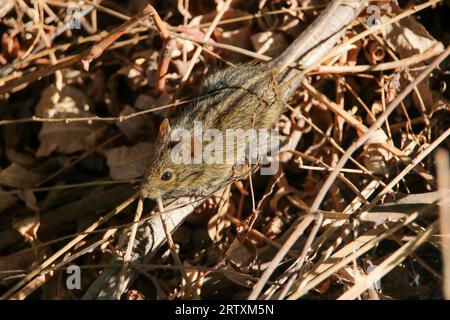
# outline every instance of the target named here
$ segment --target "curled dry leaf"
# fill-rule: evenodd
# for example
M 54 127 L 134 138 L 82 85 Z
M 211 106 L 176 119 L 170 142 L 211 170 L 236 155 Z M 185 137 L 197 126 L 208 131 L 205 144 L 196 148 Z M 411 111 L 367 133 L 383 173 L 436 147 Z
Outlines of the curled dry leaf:
M 254 245 L 249 241 L 245 239 L 241 242 L 237 237 L 232 243 L 226 252 L 226 256 L 229 261 L 236 267 L 240 269 L 248 269 L 253 264 L 257 256 L 256 249 Z
M 350 66 L 353 66 L 357 64 L 358 56 L 363 47 L 363 40 L 360 40 L 355 43 L 354 42 L 354 47 L 350 49 L 347 53 L 346 64 Z M 356 36 L 356 32 L 349 31 L 344 40 L 345 41 L 350 38 Z
M 444 45 L 433 37 L 426 29 L 423 25 L 418 22 L 414 16 L 408 16 L 396 23 L 388 24 L 380 30 L 383 36 L 390 48 L 394 48 L 397 55 L 400 59 L 415 55 L 418 53 L 422 53 L 434 46 L 435 46 L 438 53 L 444 51 Z M 424 106 L 430 108 L 433 104 L 434 100 L 431 92 L 425 80 L 417 86 L 419 92 Z M 393 2 L 383 3 L 381 7 L 385 12 L 399 14 L 404 10 L 398 6 Z M 380 17 L 381 23 L 385 23 L 392 17 L 386 14 Z M 420 108 L 422 102 L 414 95 L 414 104 Z M 414 79 L 421 72 L 419 70 L 409 72 Z M 416 68 L 424 66 L 428 63 L 423 61 L 415 65 Z
M 384 47 L 377 41 L 370 41 L 364 48 L 364 52 L 367 59 L 370 64 L 374 65 L 380 62 L 381 61 L 383 61 L 386 53 Z
M 12 162 L 12 164 L 5 169 L 0 172 L 0 184 L 12 187 L 23 189 L 32 188 L 42 179 L 41 175 Z
M 401 74 L 400 72 L 396 72 L 391 75 L 388 78 L 386 82 L 386 102 L 389 103 L 393 100 L 394 100 L 401 88 L 400 81 Z
M 388 138 L 386 134 L 382 129 L 378 129 L 373 136 L 373 137 L 368 140 L 364 147 L 363 151 L 360 156 L 366 168 L 378 175 L 388 175 L 390 172 L 390 167 L 388 164 L 389 161 L 393 159 L 393 155 L 380 144 L 387 142 Z
M 145 296 L 144 293 L 138 290 L 132 289 L 134 290 L 129 290 L 127 291 L 125 299 L 128 300 L 145 300 Z
M 33 155 L 23 152 L 18 152 L 16 149 L 7 147 L 5 151 L 6 151 L 6 155 L 8 158 L 8 160 L 12 162 L 22 166 L 28 168 L 32 167 L 35 163 L 35 158 Z
M 257 256 L 255 247 L 249 241 L 245 240 L 242 242 L 236 238 L 232 243 L 229 248 L 226 252 L 226 258 L 230 263 L 225 266 L 224 269 L 231 272 L 225 272 L 224 274 L 226 278 L 233 282 L 242 286 L 251 287 L 255 284 L 248 278 L 236 272 L 242 271 L 247 273 L 249 269 L 254 262 Z
M 134 117 L 126 120 L 118 120 L 116 121 L 116 125 L 125 136 L 130 140 L 132 140 L 138 136 L 141 130 L 145 123 L 143 117 Z M 121 113 L 121 116 L 124 116 L 132 114 L 136 112 L 136 110 L 129 106 L 127 104 Z
M 40 220 L 39 209 L 36 198 L 32 192 L 26 190 L 19 193 L 21 198 L 26 204 L 26 206 L 33 211 L 22 212 L 13 216 L 12 227 L 20 233 L 25 239 L 27 242 L 34 243 L 38 242 L 37 232 L 40 226 Z
M 105 151 L 105 156 L 106 156 L 111 178 L 115 180 L 124 180 L 137 178 L 143 175 L 150 161 L 153 147 L 152 143 L 142 142 L 144 143 L 139 143 L 131 147 L 127 147 L 123 146 Z
M 365 271 L 361 267 L 357 266 L 348 266 L 343 268 L 335 274 L 337 275 L 338 281 L 342 283 L 347 289 L 359 281 L 359 280 L 367 275 Z M 361 296 L 365 300 L 379 300 L 378 291 L 381 282 L 377 281 L 374 285 L 370 286 L 366 292 Z M 375 266 L 371 265 L 367 269 L 367 273 L 372 272 L 375 268 Z
M 38 212 L 39 210 L 39 208 L 37 204 L 37 200 L 33 192 L 29 190 L 24 190 L 20 192 L 19 191 L 19 196 L 25 203 L 27 207 L 31 210 Z
M 102 124 L 81 121 L 69 123 L 59 122 L 44 122 L 39 135 L 40 145 L 36 153 L 36 157 L 46 156 L 55 151 L 59 151 L 65 153 L 71 153 L 86 150 L 93 147 L 99 134 L 98 129 Z M 86 96 L 82 91 L 70 86 L 66 86 L 59 92 L 55 86 L 51 85 L 44 90 L 38 103 L 36 109 L 37 116 L 45 118 L 53 118 L 58 119 L 72 117 L 80 118 L 91 116 L 91 104 Z
M 38 242 L 37 232 L 40 226 L 40 218 L 38 212 L 26 212 L 28 213 L 13 217 L 12 227 L 16 230 L 23 236 L 25 240 L 29 242 L 34 243 Z

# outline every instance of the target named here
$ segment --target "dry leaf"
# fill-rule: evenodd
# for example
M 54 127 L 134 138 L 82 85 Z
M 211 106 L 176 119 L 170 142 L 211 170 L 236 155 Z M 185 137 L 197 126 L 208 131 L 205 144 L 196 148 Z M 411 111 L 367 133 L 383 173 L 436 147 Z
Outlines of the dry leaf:
M 247 273 L 249 268 L 254 262 L 256 258 L 256 249 L 249 241 L 241 242 L 237 239 L 235 239 L 227 251 L 226 254 L 227 260 L 232 264 L 227 264 L 224 269 L 230 271 L 235 271 L 233 272 L 225 272 L 224 274 L 226 278 L 235 283 L 250 288 L 255 284 L 247 277 L 243 276 L 238 273 L 239 271 L 242 272 Z
M 0 184 L 6 185 L 12 187 L 24 189 L 31 188 L 35 186 L 43 177 L 39 174 L 35 173 L 14 163 L 13 163 L 5 169 L 0 172 Z
M 143 143 L 139 143 L 131 147 L 121 147 L 115 148 L 105 151 L 105 154 L 110 171 L 111 178 L 115 180 L 124 180 L 137 178 L 143 175 L 148 165 L 152 155 L 153 145 L 150 143 L 145 142 Z
M 119 120 L 116 121 L 116 125 L 120 130 L 129 140 L 133 140 L 135 138 L 139 135 L 140 131 L 144 125 L 144 120 L 142 116 L 137 116 L 139 117 L 135 117 L 124 120 L 123 121 Z M 122 116 L 129 115 L 135 113 L 136 111 L 135 109 L 127 105 L 126 105 L 124 109 L 122 110 L 121 115 Z
M 256 248 L 252 245 L 250 241 L 246 240 L 245 239 L 243 243 L 236 238 L 230 246 L 226 253 L 226 256 L 229 261 L 233 263 L 233 265 L 237 267 L 246 269 L 250 267 L 256 258 Z
M 55 150 L 65 153 L 72 153 L 78 151 L 86 150 L 93 147 L 99 133 L 96 129 L 102 126 L 98 123 L 83 122 L 77 122 L 68 123 L 58 122 L 44 122 L 39 134 L 39 138 L 41 143 L 36 153 L 36 157 L 46 156 Z M 38 116 L 46 118 L 70 118 L 74 117 L 78 118 L 91 116 L 90 109 L 90 103 L 85 95 L 82 91 L 70 86 L 65 86 L 60 93 L 53 84 L 45 89 L 36 108 L 36 112 Z
M 437 53 L 444 50 L 444 45 L 440 42 L 433 38 L 423 25 L 418 22 L 414 16 L 408 16 L 396 23 L 392 24 L 386 24 L 381 30 L 383 37 L 389 45 L 390 48 L 394 48 L 399 58 L 404 58 L 412 56 L 418 53 L 422 53 L 434 46 L 436 46 Z M 425 80 L 417 86 L 425 106 L 430 108 L 433 104 L 433 97 Z M 391 2 L 383 5 L 385 10 L 392 13 L 398 14 L 402 13 L 402 9 L 398 7 L 395 3 Z M 383 15 L 380 17 L 381 23 L 385 23 L 392 17 L 389 15 Z M 410 71 L 411 76 L 415 78 L 422 71 L 418 70 Z M 428 64 L 424 61 L 415 65 L 416 69 L 419 67 L 425 66 Z M 413 98 L 415 102 L 415 105 L 420 107 L 420 102 L 414 94 Z
M 72 123 L 68 124 L 60 123 L 44 123 L 39 136 L 41 144 L 36 153 L 37 157 L 47 156 L 52 152 L 56 150 L 65 153 L 71 153 L 86 150 L 93 147 L 98 137 L 99 133 L 95 132 L 94 125 L 83 122 L 79 122 L 77 123 Z
M 386 134 L 382 129 L 378 129 L 371 138 L 367 142 L 365 146 L 364 144 L 364 149 L 359 158 L 361 158 L 366 168 L 378 175 L 388 175 L 390 171 L 391 166 L 389 166 L 388 162 L 393 159 L 393 154 L 380 145 L 383 143 L 388 142 L 388 138 Z
M 128 290 L 126 294 L 125 300 L 145 300 L 145 296 L 143 292 L 133 289 L 135 290 Z
M 12 227 L 20 233 L 24 237 L 26 241 L 33 243 L 38 242 L 37 232 L 39 228 L 40 224 L 40 218 L 38 212 L 28 212 L 19 216 L 16 215 L 13 219 Z

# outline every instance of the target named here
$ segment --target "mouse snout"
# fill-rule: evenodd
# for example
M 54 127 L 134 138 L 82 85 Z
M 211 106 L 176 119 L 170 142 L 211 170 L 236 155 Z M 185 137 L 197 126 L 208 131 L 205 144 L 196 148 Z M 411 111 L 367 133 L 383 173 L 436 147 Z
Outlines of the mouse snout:
M 145 181 L 141 184 L 140 189 L 140 193 L 141 197 L 145 198 L 149 198 L 154 199 L 160 196 L 161 194 L 161 192 L 155 188 L 150 185 L 147 181 Z

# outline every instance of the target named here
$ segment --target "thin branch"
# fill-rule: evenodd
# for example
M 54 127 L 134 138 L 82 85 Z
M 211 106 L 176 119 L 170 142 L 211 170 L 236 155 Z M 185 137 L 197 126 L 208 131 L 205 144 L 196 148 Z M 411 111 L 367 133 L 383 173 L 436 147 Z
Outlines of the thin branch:
M 386 111 L 382 113 L 374 124 L 353 144 L 349 148 L 339 161 L 335 168 L 335 169 L 327 179 L 323 185 L 311 207 L 311 212 L 316 212 L 319 208 L 326 194 L 338 175 L 340 169 L 342 169 L 347 161 L 355 151 L 365 143 L 385 121 L 388 117 L 410 92 L 432 72 L 450 53 L 450 46 L 448 46 L 445 51 L 441 54 L 431 63 L 429 67 L 425 70 L 412 82 L 391 102 Z

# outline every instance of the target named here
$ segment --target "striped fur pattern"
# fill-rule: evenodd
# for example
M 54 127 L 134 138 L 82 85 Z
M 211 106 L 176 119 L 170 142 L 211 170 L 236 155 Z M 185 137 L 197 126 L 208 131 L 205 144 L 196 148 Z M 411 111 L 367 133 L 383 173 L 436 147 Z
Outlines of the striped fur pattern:
M 173 197 L 193 195 L 205 195 L 217 189 L 236 175 L 236 166 L 230 163 L 226 164 L 175 164 L 172 160 L 171 152 L 174 146 L 169 133 L 173 130 L 181 128 L 191 131 L 191 137 L 181 143 L 192 144 L 194 121 L 201 121 L 203 130 L 216 129 L 225 134 L 226 129 L 269 129 L 284 110 L 284 103 L 278 82 L 275 69 L 268 69 L 265 65 L 261 66 L 240 66 L 219 71 L 208 77 L 203 83 L 200 97 L 190 105 L 186 109 L 177 119 L 171 129 L 159 137 L 153 160 L 146 174 L 141 189 L 143 196 L 153 198 L 160 196 L 165 197 Z M 173 178 L 166 182 L 161 178 L 166 171 L 173 173 Z M 218 152 L 226 152 L 224 148 Z

